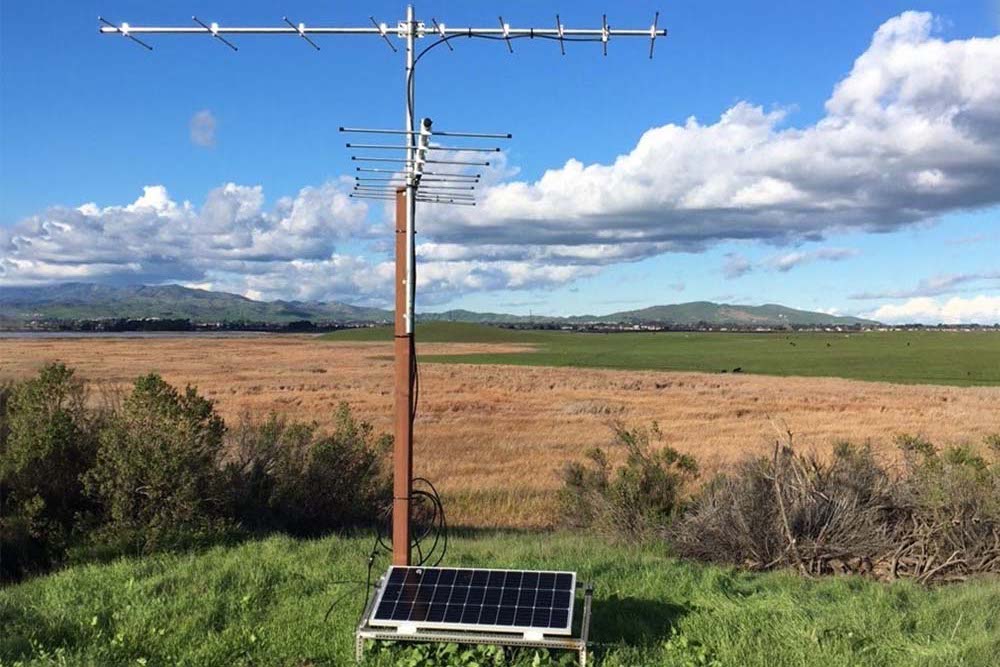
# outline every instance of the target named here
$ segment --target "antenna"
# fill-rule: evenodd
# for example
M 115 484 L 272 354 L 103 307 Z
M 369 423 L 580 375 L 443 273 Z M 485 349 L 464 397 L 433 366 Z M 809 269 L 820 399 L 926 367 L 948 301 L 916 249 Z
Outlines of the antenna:
M 153 50 L 153 47 L 130 34 L 130 27 L 128 23 L 123 23 L 119 26 L 116 25 L 106 20 L 99 15 L 97 19 L 107 27 L 110 27 L 112 32 L 116 32 L 140 45 L 148 50 Z M 105 32 L 104 28 L 100 28 L 98 32 Z
M 510 25 L 504 22 L 503 17 L 499 16 L 499 21 L 504 39 L 510 54 L 514 53 L 510 39 Z
M 432 17 L 432 23 L 438 33 L 442 39 L 446 39 L 445 27 L 443 24 L 439 24 L 436 19 Z M 444 41 L 445 45 L 453 52 L 454 48 L 448 41 Z
M 655 41 L 658 33 L 657 24 L 658 26 L 659 11 L 656 11 L 655 13 L 653 22 L 650 29 L 650 40 L 649 59 L 652 60 L 654 51 Z
M 609 27 L 607 23 L 607 18 L 606 14 L 602 14 L 602 20 L 601 39 L 603 47 L 603 54 L 606 58 L 607 54 L 607 47 L 610 36 L 610 31 Z
M 195 16 L 192 16 L 192 20 L 200 25 L 214 37 L 230 48 L 234 51 L 238 51 L 238 48 L 219 34 L 220 27 L 218 23 L 213 22 L 209 25 L 207 25 Z
M 290 21 L 287 17 L 283 17 L 283 19 L 288 25 L 297 30 L 298 34 L 316 50 L 319 51 L 320 47 L 308 37 L 305 33 L 305 24 L 300 22 L 297 26 Z
M 346 148 L 372 150 L 404 150 L 413 158 L 352 155 L 351 160 L 366 162 L 386 162 L 402 164 L 401 171 L 358 169 L 358 171 L 376 171 L 393 174 L 389 176 L 356 176 L 352 196 L 357 198 L 394 199 L 398 188 L 412 189 L 413 201 L 438 204 L 475 205 L 474 192 L 480 183 L 481 175 L 458 172 L 427 172 L 427 164 L 446 164 L 462 166 L 488 166 L 489 162 L 481 161 L 428 158 L 436 151 L 455 152 L 501 152 L 499 147 L 440 145 L 433 141 L 437 137 L 476 139 L 511 138 L 511 133 L 477 133 L 433 130 L 433 120 L 423 117 L 416 131 L 375 128 L 339 127 L 340 132 L 351 133 L 404 136 L 405 143 L 396 144 L 346 143 Z
M 665 37 L 668 31 L 658 28 L 658 12 L 650 29 L 612 29 L 603 14 L 600 28 L 567 29 L 557 14 L 555 28 L 514 28 L 499 16 L 499 27 L 448 27 L 432 18 L 431 27 L 416 19 L 412 5 L 407 5 L 405 17 L 392 28 L 370 16 L 370 26 L 309 26 L 284 18 L 284 26 L 222 26 L 192 17 L 197 26 L 130 26 L 127 22 L 116 25 L 99 17 L 101 34 L 120 34 L 149 50 L 153 49 L 136 35 L 209 35 L 237 52 L 237 47 L 227 39 L 227 35 L 297 35 L 319 50 L 312 36 L 351 36 L 379 37 L 395 53 L 394 37 L 405 42 L 404 79 L 404 124 L 402 129 L 339 128 L 343 131 L 402 136 L 399 146 L 378 145 L 377 150 L 397 149 L 405 151 L 401 159 L 353 155 L 354 161 L 399 164 L 399 169 L 357 166 L 357 173 L 387 174 L 384 181 L 357 176 L 351 198 L 396 201 L 396 294 L 395 351 L 396 379 L 392 543 L 395 565 L 411 564 L 412 437 L 413 429 L 414 372 L 415 224 L 417 203 L 465 206 L 475 206 L 474 191 L 458 188 L 479 186 L 480 174 L 468 173 L 468 167 L 488 166 L 489 162 L 430 158 L 440 151 L 447 151 L 495 152 L 496 148 L 442 146 L 434 143 L 436 137 L 475 139 L 510 139 L 512 135 L 465 132 L 441 132 L 432 130 L 428 119 L 415 129 L 415 66 L 434 47 L 443 43 L 454 52 L 452 41 L 459 38 L 504 41 L 510 54 L 514 54 L 513 40 L 522 38 L 558 40 L 561 54 L 565 55 L 565 42 L 601 42 L 605 57 L 610 37 L 641 37 L 651 39 L 649 54 L 651 58 L 656 37 Z M 417 40 L 427 39 L 430 44 L 417 53 Z
M 397 49 L 388 38 L 388 26 L 384 23 L 378 23 L 373 16 L 370 16 L 370 22 L 374 25 L 385 42 L 394 53 L 397 52 Z

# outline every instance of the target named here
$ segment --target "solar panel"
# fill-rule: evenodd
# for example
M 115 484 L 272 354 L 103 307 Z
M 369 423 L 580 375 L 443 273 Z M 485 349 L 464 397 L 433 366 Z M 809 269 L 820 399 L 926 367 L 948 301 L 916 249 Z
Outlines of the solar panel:
M 570 572 L 392 566 L 378 595 L 370 622 L 372 626 L 438 629 L 473 629 L 481 631 L 514 633 L 518 632 L 569 635 L 571 631 L 577 574 Z

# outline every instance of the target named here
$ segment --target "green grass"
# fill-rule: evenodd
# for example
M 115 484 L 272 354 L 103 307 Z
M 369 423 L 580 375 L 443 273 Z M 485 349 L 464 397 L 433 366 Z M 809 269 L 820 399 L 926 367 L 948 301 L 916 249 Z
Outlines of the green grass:
M 599 665 L 723 665 L 756 666 L 961 665 L 1000 665 L 1000 578 L 984 578 L 964 584 L 928 589 L 907 583 L 884 584 L 852 577 L 811 580 L 784 573 L 757 575 L 673 560 L 654 548 L 626 549 L 574 534 L 495 534 L 457 537 L 447 559 L 450 565 L 572 569 L 596 585 L 592 637 Z M 368 537 L 298 541 L 282 536 L 193 554 L 165 555 L 75 567 L 0 590 L 0 663 L 91 665 L 349 665 L 352 660 L 353 627 L 363 597 L 361 590 L 334 585 L 338 579 L 363 579 Z M 346 591 L 350 596 L 323 622 L 332 598 Z
M 469 324 L 431 323 L 417 327 L 418 342 L 524 343 L 535 347 L 526 352 L 423 356 L 420 360 L 444 363 L 467 363 L 650 370 L 719 372 L 742 368 L 741 372 L 785 376 L 825 376 L 874 381 L 960 385 L 1000 385 L 1000 334 L 992 332 L 910 332 L 750 334 L 726 333 L 641 333 L 599 334 L 547 331 L 519 331 Z M 387 327 L 336 332 L 321 337 L 329 341 L 390 341 L 391 333 Z

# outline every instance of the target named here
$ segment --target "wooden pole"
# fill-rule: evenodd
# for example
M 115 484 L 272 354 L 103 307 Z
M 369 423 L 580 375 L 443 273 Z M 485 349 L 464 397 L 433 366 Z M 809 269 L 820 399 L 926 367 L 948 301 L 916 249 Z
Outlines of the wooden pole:
M 413 427 L 412 418 L 413 396 L 413 335 L 407 333 L 405 320 L 407 287 L 407 235 L 406 220 L 408 203 L 405 189 L 396 189 L 395 235 L 395 278 L 394 355 L 395 377 L 394 388 L 393 516 L 392 523 L 393 564 L 406 566 L 411 564 L 410 553 L 411 536 L 410 532 L 412 471 L 412 443 Z

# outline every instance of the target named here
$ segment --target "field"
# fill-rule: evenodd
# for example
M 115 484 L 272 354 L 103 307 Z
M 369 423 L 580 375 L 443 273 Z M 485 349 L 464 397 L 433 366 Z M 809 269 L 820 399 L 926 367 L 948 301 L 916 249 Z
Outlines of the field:
M 669 444 L 697 456 L 706 475 L 750 454 L 767 452 L 780 431 L 791 430 L 797 447 L 824 454 L 840 439 L 868 442 L 890 460 L 896 434 L 919 433 L 940 444 L 975 443 L 1000 430 L 1000 387 L 914 383 L 924 374 L 944 382 L 949 358 L 962 370 L 976 359 L 976 382 L 995 383 L 995 338 L 933 336 L 834 339 L 802 337 L 573 336 L 448 326 L 427 326 L 420 348 L 422 389 L 416 428 L 416 473 L 433 479 L 442 490 L 453 533 L 446 563 L 454 566 L 568 568 L 596 584 L 592 640 L 602 667 L 649 665 L 872 665 L 981 666 L 1000 664 L 1000 579 L 989 577 L 937 588 L 845 577 L 810 580 L 791 573 L 751 574 L 669 558 L 663 546 L 627 547 L 584 535 L 550 530 L 559 468 L 591 446 L 608 444 L 610 420 L 662 424 Z M 300 540 L 279 536 L 191 552 L 76 566 L 0 590 L 0 665 L 351 665 L 353 632 L 364 591 L 363 582 L 369 535 Z M 327 425 L 341 400 L 384 431 L 391 427 L 392 349 L 379 330 L 366 330 L 325 340 L 304 336 L 0 339 L 0 382 L 30 376 L 46 361 L 64 361 L 90 383 L 94 401 L 110 400 L 138 374 L 155 371 L 177 385 L 192 384 L 214 401 L 228 421 L 274 412 Z M 839 343 L 846 349 L 836 358 L 856 360 L 840 367 L 828 357 L 826 369 L 869 371 L 864 381 L 834 377 L 778 377 L 797 368 L 774 350 L 809 351 L 795 363 L 824 356 Z M 926 368 L 898 360 L 886 373 L 903 384 L 872 381 L 895 347 L 924 350 Z M 624 368 L 583 368 L 589 345 L 596 355 L 589 364 Z M 382 656 L 375 664 L 396 664 L 396 656 Z M 629 369 L 644 358 L 652 370 Z M 325 621 L 326 611 L 339 596 L 345 596 Z M 744 373 L 731 372 L 741 354 Z
M 637 425 L 657 419 L 672 446 L 697 456 L 706 474 L 751 454 L 768 452 L 779 428 L 791 430 L 798 447 L 823 453 L 839 440 L 869 442 L 887 457 L 894 456 L 893 438 L 900 433 L 918 433 L 940 444 L 977 443 L 990 433 L 1000 432 L 1000 387 L 971 387 L 863 382 L 838 378 L 778 377 L 763 375 L 443 363 L 424 363 L 420 371 L 420 405 L 416 423 L 415 472 L 436 481 L 444 496 L 452 523 L 480 527 L 540 528 L 550 526 L 558 473 L 565 461 L 578 459 L 587 448 L 609 442 L 608 421 L 618 419 Z M 96 399 L 125 385 L 140 373 L 157 371 L 176 385 L 193 384 L 215 401 L 228 421 L 248 413 L 262 416 L 273 410 L 290 418 L 328 423 L 338 402 L 345 401 L 384 432 L 391 429 L 391 346 L 384 342 L 325 342 L 309 336 L 261 336 L 227 338 L 159 337 L 143 339 L 109 338 L 0 339 L 0 381 L 31 376 L 45 361 L 63 360 L 91 383 Z M 519 364 L 549 353 L 529 351 L 525 343 L 563 334 L 523 333 L 501 330 L 426 326 L 419 350 L 422 359 L 517 359 Z M 1000 336 L 927 334 L 913 338 L 909 347 L 899 334 L 895 346 L 940 350 L 927 366 L 941 365 L 947 356 L 943 340 L 955 343 L 954 357 L 978 359 L 977 367 L 984 376 L 998 371 L 993 361 Z M 622 351 L 621 343 L 660 338 L 623 336 L 582 336 L 587 341 L 612 342 Z M 734 345 L 745 339 L 723 336 L 718 344 Z M 810 344 L 791 346 L 782 338 L 770 338 L 795 351 Z M 467 342 L 432 342 L 457 335 Z M 664 340 L 686 340 L 681 334 Z
M 698 333 L 676 332 L 600 334 L 553 331 L 519 331 L 451 323 L 432 323 L 418 328 L 419 340 L 434 342 L 461 342 L 523 344 L 527 347 L 519 353 L 487 352 L 457 356 L 438 356 L 427 359 L 439 362 L 672 371 L 731 372 L 738 368 L 740 372 L 784 376 L 815 376 L 901 383 L 927 383 L 963 386 L 1000 384 L 1000 335 L 993 332 L 880 332 L 858 333 Z M 323 337 L 331 341 L 370 341 L 391 339 L 388 327 L 336 332 Z
M 449 553 L 450 565 L 573 569 L 595 586 L 592 646 L 602 667 L 634 667 L 642 665 L 728 665 L 771 667 L 817 665 L 825 667 L 995 665 L 1000 658 L 1000 633 L 995 611 L 1000 607 L 1000 580 L 990 578 L 931 590 L 903 582 L 884 584 L 852 577 L 811 580 L 784 573 L 756 575 L 674 561 L 653 548 L 629 549 L 570 534 L 507 533 L 466 534 Z M 11 666 L 23 655 L 34 665 L 338 665 L 352 664 L 353 631 L 363 596 L 363 586 L 334 585 L 339 580 L 363 581 L 368 537 L 300 541 L 276 537 L 201 553 L 156 556 L 101 565 L 79 566 L 0 591 L 0 664 Z M 323 620 L 332 600 L 345 593 L 347 597 Z

